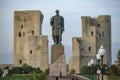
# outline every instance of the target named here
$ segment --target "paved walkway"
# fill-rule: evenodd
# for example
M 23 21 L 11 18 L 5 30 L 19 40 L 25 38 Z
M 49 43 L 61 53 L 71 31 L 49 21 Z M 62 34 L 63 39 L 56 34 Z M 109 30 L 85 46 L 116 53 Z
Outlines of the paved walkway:
M 60 76 L 62 77 L 58 76 L 49 76 L 48 75 L 47 80 L 88 80 L 90 79 L 77 75 L 69 75 L 65 76 Z

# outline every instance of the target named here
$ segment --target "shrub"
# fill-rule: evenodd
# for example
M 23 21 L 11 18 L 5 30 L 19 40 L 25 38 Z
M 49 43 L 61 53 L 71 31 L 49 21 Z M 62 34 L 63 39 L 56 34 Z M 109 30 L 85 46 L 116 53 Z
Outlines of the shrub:
M 71 69 L 69 74 L 75 74 L 75 69 Z
M 86 66 L 83 66 L 80 73 L 83 74 L 88 74 L 92 73 L 96 74 L 97 68 L 98 70 L 98 65 L 93 65 L 93 70 L 91 65 L 91 67 L 84 65 Z
M 83 74 L 89 74 L 91 71 L 91 69 L 87 66 L 83 66 L 80 73 Z
M 9 75 L 16 74 L 28 74 L 32 72 L 40 73 L 43 72 L 39 69 L 41 68 L 34 68 L 26 64 L 25 64 L 21 67 L 14 67 L 9 70 Z
M 0 70 L 0 75 L 1 77 L 3 73 L 1 67 Z
M 30 75 L 29 79 L 32 80 L 45 80 L 46 79 L 46 75 L 45 72 L 42 72 L 38 74 L 39 73 L 34 72 L 33 71 Z
M 111 75 L 115 75 L 115 77 L 118 73 L 118 68 L 114 65 L 111 66 L 109 71 Z
M 45 70 L 45 74 L 48 75 L 49 75 L 49 68 Z
M 22 72 L 22 67 L 14 67 L 9 70 L 9 75 L 16 74 L 21 74 Z

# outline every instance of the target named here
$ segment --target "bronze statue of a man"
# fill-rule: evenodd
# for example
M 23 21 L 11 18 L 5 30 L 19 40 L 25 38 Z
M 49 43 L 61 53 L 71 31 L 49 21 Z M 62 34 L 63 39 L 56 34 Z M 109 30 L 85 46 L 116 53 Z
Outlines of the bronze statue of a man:
M 52 27 L 52 36 L 55 44 L 61 44 L 62 38 L 62 34 L 64 30 L 64 18 L 63 17 L 59 15 L 59 10 L 56 10 L 56 15 L 51 17 L 53 18 L 50 19 L 50 24 Z

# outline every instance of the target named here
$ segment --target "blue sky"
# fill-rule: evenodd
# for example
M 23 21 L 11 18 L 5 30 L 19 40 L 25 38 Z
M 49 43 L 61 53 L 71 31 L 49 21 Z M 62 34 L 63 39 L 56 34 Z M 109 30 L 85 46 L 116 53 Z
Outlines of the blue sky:
M 14 11 L 19 10 L 17 11 L 26 10 L 41 10 L 44 16 L 42 27 L 42 31 L 43 35 L 48 35 L 49 39 L 49 45 L 53 44 L 52 38 L 51 35 L 51 27 L 49 23 L 51 16 L 55 15 L 55 10 L 58 9 L 60 10 L 60 15 L 62 15 L 64 17 L 65 21 L 65 31 L 63 34 L 63 41 L 62 43 L 66 46 L 71 46 L 72 44 L 72 36 L 81 37 L 81 16 L 87 16 L 96 17 L 99 15 L 111 15 L 112 29 L 111 27 L 112 33 L 112 43 L 120 43 L 120 36 L 119 38 L 120 30 L 120 15 L 120 0 L 0 0 L 0 38 L 0 54 L 5 53 L 13 52 L 13 19 Z M 69 50 L 66 50 L 66 54 L 67 52 Z M 69 54 L 68 52 L 67 56 Z M 70 54 L 71 56 L 71 53 Z

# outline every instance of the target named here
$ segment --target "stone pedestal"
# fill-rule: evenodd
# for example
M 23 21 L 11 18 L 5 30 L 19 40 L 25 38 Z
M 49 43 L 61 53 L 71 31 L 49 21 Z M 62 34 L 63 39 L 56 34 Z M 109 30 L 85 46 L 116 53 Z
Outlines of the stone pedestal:
M 56 45 L 52 45 L 51 50 L 51 61 L 50 68 L 50 72 L 49 76 L 57 76 L 64 75 L 65 76 L 67 72 L 66 71 L 66 60 L 64 52 L 64 46 L 59 44 L 54 44 Z

